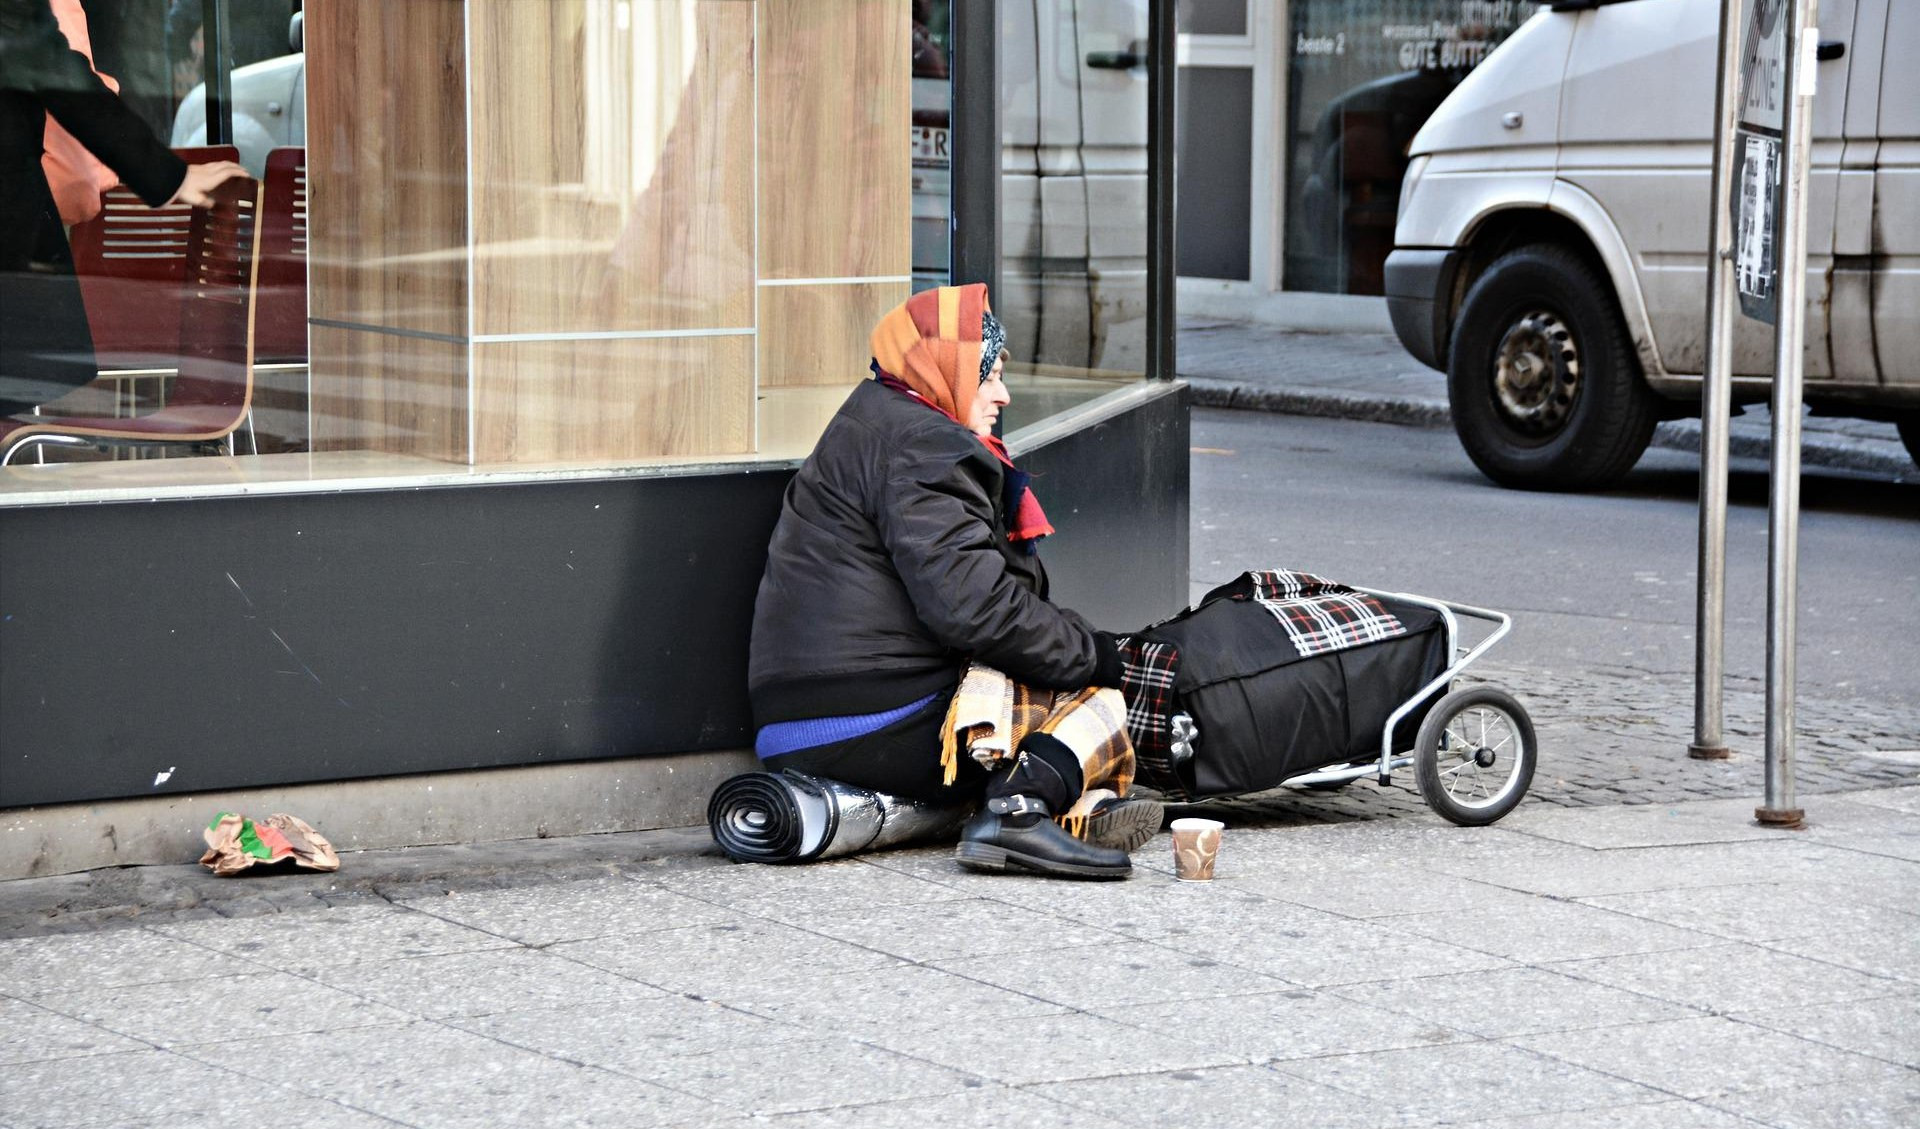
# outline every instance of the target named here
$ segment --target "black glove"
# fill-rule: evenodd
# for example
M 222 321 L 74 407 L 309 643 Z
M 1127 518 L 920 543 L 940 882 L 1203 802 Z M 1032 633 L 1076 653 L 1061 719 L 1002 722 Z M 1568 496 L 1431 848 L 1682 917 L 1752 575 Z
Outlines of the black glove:
M 1123 666 L 1116 635 L 1109 632 L 1095 630 L 1093 634 L 1096 652 L 1096 666 L 1088 684 L 1096 686 L 1118 688 L 1122 687 Z

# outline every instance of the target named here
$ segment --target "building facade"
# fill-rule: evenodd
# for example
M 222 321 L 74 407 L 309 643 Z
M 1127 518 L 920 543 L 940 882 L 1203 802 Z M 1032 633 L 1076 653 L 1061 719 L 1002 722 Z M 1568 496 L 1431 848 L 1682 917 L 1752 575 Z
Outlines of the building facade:
M 140 419 L 191 408 L 189 390 L 235 383 L 247 409 L 229 438 L 160 447 L 126 438 L 22 447 L 0 471 L 0 876 L 183 859 L 217 810 L 295 811 L 346 848 L 697 824 L 712 784 L 753 762 L 743 674 L 752 601 L 784 483 L 867 364 L 867 330 L 917 287 L 987 280 L 1013 340 L 1006 436 L 1060 528 L 1046 547 L 1058 599 L 1119 630 L 1171 613 L 1187 595 L 1187 419 L 1183 389 L 1171 377 L 1170 53 L 1172 9 L 1158 0 L 407 0 L 306 0 L 305 5 L 210 0 L 168 25 L 174 66 L 135 57 L 129 5 L 99 5 L 97 67 L 202 79 L 128 95 L 171 106 L 175 146 L 223 145 L 261 178 L 230 237 L 253 262 L 244 331 L 207 345 L 205 259 L 220 248 L 204 222 L 115 207 L 70 239 L 96 340 L 99 380 L 17 422 L 56 432 L 59 418 Z M 247 62 L 233 52 L 267 18 L 287 24 L 289 52 Z M 167 248 L 114 251 L 160 230 Z

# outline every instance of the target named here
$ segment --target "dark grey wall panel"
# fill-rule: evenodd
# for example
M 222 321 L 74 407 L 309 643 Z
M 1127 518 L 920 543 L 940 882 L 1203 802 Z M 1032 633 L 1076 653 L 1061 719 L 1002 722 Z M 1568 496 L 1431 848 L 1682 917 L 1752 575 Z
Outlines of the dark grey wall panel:
M 1250 279 L 1253 69 L 1242 67 L 1183 67 L 1179 69 L 1179 123 L 1177 173 L 1177 268 L 1179 276 L 1239 280 Z
M 745 746 L 751 737 L 743 680 L 752 601 L 787 473 L 775 472 L 36 508 L 0 508 L 0 807 Z M 1044 475 L 1042 496 L 1062 534 L 1047 547 L 1060 598 L 1117 627 L 1135 626 L 1185 598 L 1187 521 L 1186 411 L 1172 388 L 1166 396 L 1037 451 L 1025 461 Z
M 1189 567 L 1189 411 L 1185 385 L 1163 385 L 1157 398 L 1126 413 L 1020 456 L 1019 465 L 1035 474 L 1033 486 L 1058 534 L 1041 543 L 1057 602 L 1081 612 L 1101 628 L 1118 631 L 1136 629 L 1180 610 L 1187 603 Z

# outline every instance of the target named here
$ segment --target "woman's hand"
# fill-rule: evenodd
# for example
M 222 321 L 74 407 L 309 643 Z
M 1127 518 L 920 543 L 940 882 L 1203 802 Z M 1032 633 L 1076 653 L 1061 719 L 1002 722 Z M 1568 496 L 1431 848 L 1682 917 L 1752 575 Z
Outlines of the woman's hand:
M 211 192 L 226 181 L 237 176 L 248 176 L 246 169 L 233 161 L 218 161 L 208 163 L 188 165 L 185 177 L 168 204 L 183 203 L 196 207 L 205 207 L 211 203 Z

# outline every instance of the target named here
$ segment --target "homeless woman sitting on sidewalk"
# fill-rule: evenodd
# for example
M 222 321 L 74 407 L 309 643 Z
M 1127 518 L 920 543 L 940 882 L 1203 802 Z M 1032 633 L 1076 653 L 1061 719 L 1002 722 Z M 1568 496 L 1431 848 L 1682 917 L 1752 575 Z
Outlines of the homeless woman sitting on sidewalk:
M 990 311 L 984 285 L 922 291 L 885 316 L 871 334 L 874 379 L 859 384 L 833 418 L 786 493 L 755 607 L 748 688 L 758 728 L 756 749 L 768 772 L 790 769 L 932 804 L 985 803 L 963 828 L 956 858 L 965 868 L 1095 879 L 1124 878 L 1132 871 L 1128 855 L 1160 829 L 1160 804 L 1126 797 L 1134 772 L 1115 639 L 1050 601 L 1036 541 L 1052 531 L 1031 488 L 991 429 L 1010 396 L 1004 381 L 1004 332 Z

